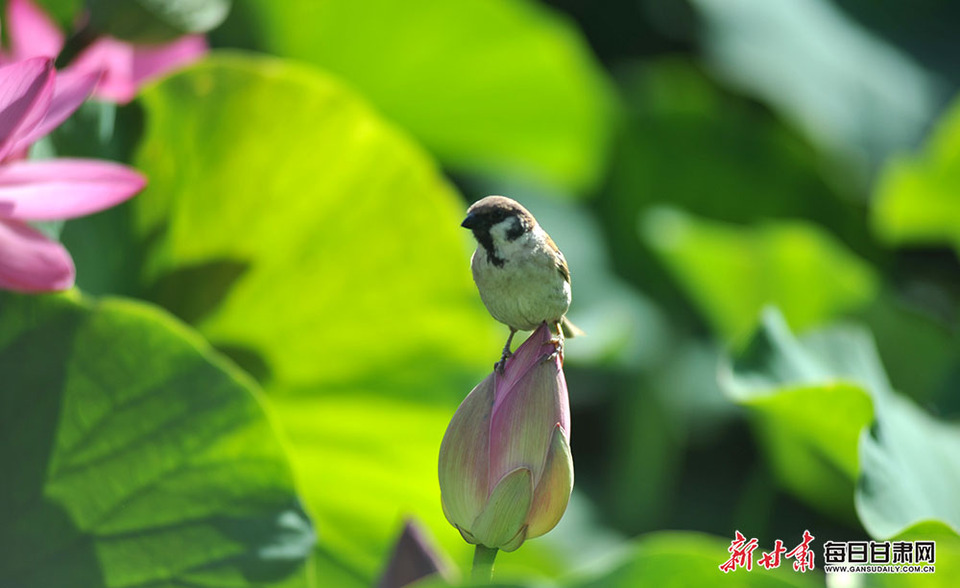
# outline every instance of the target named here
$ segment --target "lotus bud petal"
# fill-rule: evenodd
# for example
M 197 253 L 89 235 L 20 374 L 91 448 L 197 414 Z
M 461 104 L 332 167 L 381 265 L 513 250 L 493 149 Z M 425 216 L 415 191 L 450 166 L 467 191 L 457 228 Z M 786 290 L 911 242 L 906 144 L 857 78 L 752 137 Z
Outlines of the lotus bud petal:
M 439 478 L 442 491 L 442 504 L 445 515 L 450 522 L 467 533 L 470 525 L 485 507 L 488 498 L 489 428 L 489 418 L 494 399 L 494 377 L 492 373 L 473 389 L 461 404 L 448 427 L 441 445 L 439 468 Z M 468 542 L 477 543 L 470 539 L 465 536 Z
M 557 524 L 566 508 L 573 485 L 573 469 L 569 441 L 570 422 L 568 394 L 557 348 L 547 325 L 543 323 L 507 361 L 502 374 L 495 371 L 474 388 L 461 404 L 450 423 L 441 444 L 439 464 L 441 499 L 445 516 L 469 543 L 510 551 L 517 549 L 525 540 L 545 534 Z
M 483 511 L 473 521 L 471 533 L 488 546 L 504 546 L 522 532 L 526 518 L 532 504 L 533 490 L 530 470 L 523 468 L 517 468 L 504 477 L 493 489 Z

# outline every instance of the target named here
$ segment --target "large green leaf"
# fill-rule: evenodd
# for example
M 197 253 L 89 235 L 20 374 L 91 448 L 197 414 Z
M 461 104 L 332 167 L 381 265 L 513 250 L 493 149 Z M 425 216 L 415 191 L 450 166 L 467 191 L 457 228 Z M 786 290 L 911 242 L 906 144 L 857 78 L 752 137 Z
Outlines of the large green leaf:
M 198 327 L 207 338 L 276 391 L 333 391 L 382 390 L 416 401 L 458 401 L 470 387 L 479 367 L 490 364 L 493 323 L 484 314 L 469 274 L 468 232 L 459 227 L 463 204 L 428 159 L 406 137 L 379 119 L 364 103 L 330 77 L 278 61 L 239 56 L 219 56 L 146 92 L 143 98 L 148 117 L 145 141 L 135 163 L 151 178 L 149 188 L 132 202 L 136 225 L 149 246 L 144 263 L 148 295 Z
M 618 271 L 671 311 L 677 321 L 690 322 L 691 309 L 680 288 L 648 243 L 637 237 L 637 223 L 651 208 L 666 205 L 700 217 L 742 224 L 784 219 L 811 221 L 844 238 L 844 243 L 861 255 L 873 256 L 873 244 L 863 214 L 848 193 L 844 175 L 824 173 L 823 155 L 793 127 L 745 97 L 723 90 L 702 66 L 685 58 L 667 57 L 639 64 L 622 71 L 623 92 L 629 115 L 618 138 L 605 197 L 595 203 L 604 221 L 604 233 L 617 255 L 613 260 Z
M 814 220 L 831 228 L 857 236 L 856 212 L 843 202 L 844 191 L 823 170 L 822 153 L 790 125 L 748 99 L 721 87 L 699 63 L 687 58 L 672 56 L 641 62 L 621 71 L 620 79 L 628 114 L 612 166 L 609 190 L 599 205 L 610 210 L 607 222 L 612 226 L 629 225 L 630 237 L 635 237 L 635 224 L 638 210 L 658 204 L 668 204 L 702 216 L 735 222 L 747 222 L 770 217 L 799 217 Z
M 729 559 L 730 540 L 695 532 L 666 531 L 647 534 L 617 547 L 613 553 L 562 579 L 557 585 L 568 588 L 629 588 L 648 586 L 684 588 L 690 586 L 734 586 L 748 588 L 811 588 L 823 584 L 823 575 L 817 571 L 796 572 L 792 569 L 793 559 L 782 558 L 780 567 L 768 570 L 760 566 L 758 562 L 766 550 L 761 544 L 753 553 L 752 570 L 738 569 L 725 575 L 718 567 Z M 500 563 L 505 558 L 501 554 L 495 563 L 493 582 L 479 582 L 451 583 L 435 576 L 416 584 L 417 588 L 439 588 L 456 585 L 490 588 L 518 588 L 544 585 L 532 578 L 511 579 L 500 572 Z M 820 537 L 810 544 L 817 551 Z M 819 569 L 821 555 L 816 553 L 816 564 Z M 785 544 L 792 542 L 784 538 Z
M 728 549 L 730 541 L 697 533 L 683 532 L 663 532 L 647 535 L 635 541 L 630 550 L 606 571 L 566 583 L 570 588 L 629 588 L 640 586 L 674 587 L 728 585 L 748 587 L 815 587 L 823 577 L 816 572 L 797 573 L 791 568 L 793 559 L 783 559 L 779 568 L 766 570 L 756 563 L 765 550 L 759 547 L 754 553 L 754 563 L 750 571 L 739 569 L 725 575 L 719 568 L 730 556 Z
M 749 334 L 761 309 L 770 303 L 780 306 L 792 326 L 801 329 L 824 322 L 840 312 L 868 303 L 876 294 L 877 280 L 871 268 L 830 235 L 815 225 L 801 222 L 772 222 L 749 228 L 693 218 L 678 211 L 660 209 L 645 216 L 643 227 L 644 237 L 673 272 L 719 334 L 730 340 L 739 340 Z
M 957 100 L 948 112 L 944 115 L 922 154 L 894 159 L 887 167 L 877 186 L 872 214 L 873 225 L 880 236 L 892 244 L 951 244 L 960 252 L 960 199 L 956 196 L 960 188 L 960 100 Z
M 28 297 L 0 294 L 0 458 L 5 481 L 0 486 L 0 584 L 7 586 L 222 586 L 307 585 L 303 564 L 313 545 L 314 534 L 294 491 L 290 467 L 265 411 L 256 384 L 210 351 L 206 344 L 164 313 L 142 305 L 116 300 L 93 302 L 73 296 Z
M 608 82 L 579 33 L 561 17 L 531 0 L 414 0 L 403 2 L 380 0 L 357 2 L 350 0 L 244 0 L 236 3 L 233 28 L 241 28 L 242 21 L 250 30 L 243 38 L 226 42 L 257 49 L 310 62 L 335 72 L 361 90 L 380 110 L 414 134 L 445 165 L 458 170 L 521 175 L 571 188 L 582 188 L 596 183 L 603 173 L 612 102 Z
M 781 315 L 771 311 L 766 313 L 763 325 L 731 369 L 722 372 L 720 384 L 733 399 L 753 411 L 762 446 L 776 474 L 784 485 L 813 507 L 847 519 L 854 518 L 853 487 L 859 471 L 857 446 L 861 431 L 873 419 L 872 403 L 855 378 L 862 373 L 845 362 L 847 355 L 833 351 L 861 346 L 859 334 L 843 333 L 837 342 L 814 337 L 802 343 L 794 340 Z M 806 358 L 811 354 L 829 363 L 824 368 Z M 837 380 L 835 375 L 847 377 L 854 381 Z
M 960 426 L 934 418 L 908 399 L 883 389 L 873 390 L 876 421 L 871 429 L 862 433 L 859 449 L 860 461 L 863 474 L 858 482 L 857 507 L 864 525 L 873 536 L 888 537 L 901 532 L 905 527 L 924 521 L 940 521 L 950 527 L 956 535 L 960 532 Z
M 909 527 L 927 521 L 939 522 L 957 536 L 960 522 L 960 426 L 933 418 L 906 398 L 892 391 L 868 333 L 850 327 L 812 333 L 798 340 L 791 335 L 781 315 L 769 311 L 760 332 L 745 353 L 736 359 L 721 382 L 736 400 L 753 407 L 758 421 L 779 444 L 796 449 L 772 453 L 777 471 L 787 472 L 786 481 L 798 495 L 824 507 L 849 499 L 837 493 L 831 502 L 809 480 L 830 479 L 839 492 L 843 479 L 856 483 L 855 504 L 860 521 L 872 536 L 886 539 L 901 533 Z
M 213 343 L 262 379 L 291 446 L 295 470 L 320 533 L 321 578 L 351 570 L 368 584 L 379 571 L 405 514 L 415 515 L 459 562 L 469 562 L 470 550 L 441 514 L 436 468 L 439 443 L 455 407 L 497 358 L 505 332 L 484 311 L 469 273 L 470 237 L 459 225 L 465 207 L 425 154 L 337 81 L 312 69 L 274 60 L 235 55 L 215 57 L 145 92 L 146 137 L 136 162 L 152 181 L 147 190 L 131 202 L 135 223 L 149 248 L 144 262 L 147 294 L 194 324 Z M 535 545 L 510 561 L 546 570 L 559 563 Z

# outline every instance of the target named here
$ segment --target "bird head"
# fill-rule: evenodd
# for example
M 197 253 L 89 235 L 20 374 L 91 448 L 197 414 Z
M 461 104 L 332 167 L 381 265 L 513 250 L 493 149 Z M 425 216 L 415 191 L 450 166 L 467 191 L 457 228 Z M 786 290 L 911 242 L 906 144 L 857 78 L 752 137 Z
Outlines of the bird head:
M 467 215 L 461 224 L 464 228 L 470 229 L 476 239 L 486 250 L 491 257 L 496 257 L 497 251 L 502 250 L 504 245 L 512 242 L 533 229 L 536 225 L 536 221 L 529 211 L 513 199 L 502 196 L 488 196 L 473 204 L 467 211 Z

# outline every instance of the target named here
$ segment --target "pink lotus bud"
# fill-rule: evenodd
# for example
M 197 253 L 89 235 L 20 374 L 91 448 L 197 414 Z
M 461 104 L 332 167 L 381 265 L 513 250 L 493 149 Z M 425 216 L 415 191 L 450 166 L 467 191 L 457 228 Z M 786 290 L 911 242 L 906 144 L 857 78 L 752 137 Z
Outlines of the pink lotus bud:
M 569 443 L 570 420 L 568 395 L 560 358 L 547 325 L 543 323 L 507 361 L 502 375 L 495 371 L 474 388 L 461 404 L 450 423 L 441 444 L 439 459 L 439 478 L 443 510 L 448 521 L 457 528 L 467 542 L 510 551 L 517 549 L 525 540 L 545 534 L 557 524 L 565 511 L 573 487 L 573 466 Z

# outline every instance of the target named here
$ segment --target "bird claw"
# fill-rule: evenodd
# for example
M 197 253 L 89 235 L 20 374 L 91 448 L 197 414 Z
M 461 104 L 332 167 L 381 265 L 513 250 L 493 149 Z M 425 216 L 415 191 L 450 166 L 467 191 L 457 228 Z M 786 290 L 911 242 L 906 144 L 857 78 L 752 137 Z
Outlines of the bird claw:
M 555 359 L 559 356 L 561 363 L 563 362 L 563 358 L 564 340 L 562 336 L 560 337 L 553 337 L 547 342 L 555 347 L 551 353 L 545 353 L 541 356 L 540 361 L 543 362 L 551 361 Z
M 513 356 L 512 352 L 505 350 L 501 357 L 501 359 L 494 364 L 494 369 L 499 375 L 503 375 L 505 369 L 506 363 L 509 358 Z
M 562 335 L 551 337 L 546 343 L 553 346 L 553 351 L 542 355 L 539 360 L 542 363 L 554 360 L 559 356 L 561 363 L 563 362 L 564 339 Z M 507 360 L 515 354 L 506 346 L 499 361 L 494 364 L 494 370 L 498 375 L 503 376 L 505 369 Z

